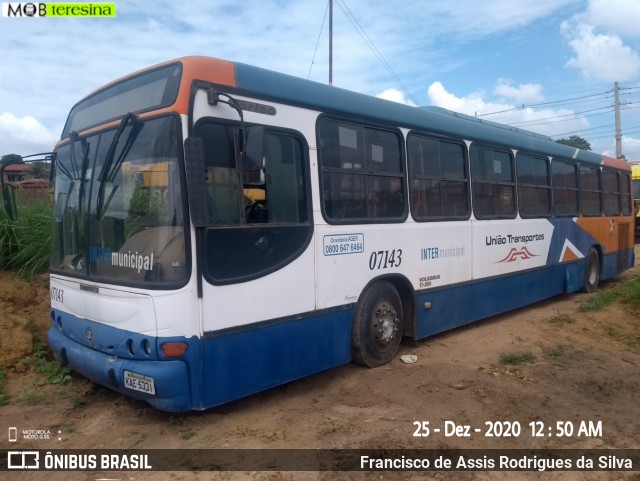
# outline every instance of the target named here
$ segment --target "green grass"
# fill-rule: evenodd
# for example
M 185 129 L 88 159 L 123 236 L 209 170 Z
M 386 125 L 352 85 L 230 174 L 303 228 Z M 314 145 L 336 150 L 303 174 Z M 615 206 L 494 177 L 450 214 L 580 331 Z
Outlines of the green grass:
M 170 416 L 168 420 L 169 424 L 172 426 L 179 426 L 183 425 L 185 421 L 185 417 L 181 416 Z
M 17 271 L 22 277 L 30 278 L 39 273 L 46 271 L 48 267 L 52 236 L 52 206 L 48 198 L 37 198 L 33 199 L 22 199 L 18 206 L 18 219 L 13 221 L 6 216 L 4 209 L 0 209 L 0 269 Z
M 187 440 L 197 435 L 197 432 L 192 428 L 188 426 L 185 426 L 186 417 L 178 415 L 176 416 L 169 416 L 168 421 L 169 425 L 180 428 L 178 430 L 179 434 L 182 439 Z
M 620 285 L 613 285 L 603 290 L 588 297 L 578 308 L 578 312 L 593 312 L 600 311 L 611 304 L 620 297 Z
M 634 348 L 640 344 L 640 335 L 636 334 L 629 334 L 623 338 L 624 343 L 631 348 Z
M 620 295 L 621 302 L 632 308 L 636 310 L 640 309 L 640 275 L 634 279 L 621 285 L 621 292 L 621 297 Z
M 6 373 L 4 370 L 0 369 L 0 406 L 3 406 L 9 403 L 10 397 L 4 391 L 6 377 Z
M 579 312 L 593 312 L 601 310 L 618 300 L 629 307 L 635 310 L 640 309 L 640 276 L 629 281 L 613 284 L 595 294 L 588 296 L 586 300 L 582 303 L 578 309 Z
M 503 354 L 500 359 L 501 363 L 506 364 L 517 365 L 522 364 L 527 362 L 531 362 L 535 360 L 535 355 L 529 351 L 527 352 L 521 353 Z
M 42 342 L 37 334 L 34 334 L 33 354 L 23 359 L 24 364 L 28 367 L 29 372 L 36 373 L 40 375 L 33 383 L 26 384 L 22 386 L 22 392 L 14 397 L 15 400 L 24 402 L 29 405 L 37 405 L 46 403 L 49 399 L 43 391 L 42 387 L 47 384 L 55 384 L 64 385 L 69 384 L 73 381 L 70 369 L 54 361 L 48 359 L 48 352 L 47 345 Z M 0 370 L 0 405 L 8 404 L 10 400 L 8 395 L 3 394 L 3 389 L 4 379 L 6 375 L 4 371 Z
M 24 402 L 28 405 L 33 406 L 43 404 L 48 400 L 45 395 L 42 391 L 40 385 L 27 384 L 27 385 L 22 386 L 22 392 L 15 397 L 16 400 Z
M 76 431 L 76 427 L 74 423 L 69 422 L 65 422 L 59 426 L 59 430 L 66 434 L 72 433 Z
M 614 302 L 618 302 L 624 306 L 636 316 L 640 313 L 640 275 L 628 281 L 613 283 L 598 293 L 588 296 L 578 309 L 581 312 L 587 312 L 600 311 Z M 637 332 L 637 329 L 630 331 L 619 325 L 609 321 L 607 324 L 602 326 L 605 335 L 610 339 L 618 342 L 622 342 L 631 348 L 634 348 L 640 344 L 640 336 Z
M 75 396 L 72 400 L 73 404 L 76 406 L 80 407 L 85 406 L 89 404 L 89 400 L 84 396 L 80 395 L 79 396 Z
M 549 322 L 560 325 L 574 323 L 575 319 L 567 314 L 561 314 L 557 313 L 559 314 L 550 319 Z
M 27 365 L 31 366 L 51 384 L 70 384 L 72 381 L 71 370 L 57 362 L 48 359 L 47 345 L 39 340 L 37 335 L 34 335 L 34 343 L 33 354 L 28 358 L 26 360 Z
M 548 353 L 549 356 L 556 359 L 560 357 L 564 354 L 564 347 L 560 345 L 558 345 L 550 350 Z
M 190 428 L 189 429 L 182 431 L 180 431 L 180 437 L 184 440 L 188 440 L 197 435 L 197 432 Z

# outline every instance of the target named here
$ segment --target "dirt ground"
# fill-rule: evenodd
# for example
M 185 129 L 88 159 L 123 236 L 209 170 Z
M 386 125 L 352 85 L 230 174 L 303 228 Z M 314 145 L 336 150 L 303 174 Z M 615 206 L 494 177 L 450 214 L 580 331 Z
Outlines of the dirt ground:
M 12 399 L 0 409 L 0 449 L 125 448 L 145 449 L 168 448 L 383 448 L 387 449 L 476 448 L 640 448 L 639 400 L 640 318 L 618 302 L 599 312 L 577 312 L 587 294 L 565 295 L 417 343 L 404 342 L 399 353 L 417 355 L 415 364 L 404 364 L 398 356 L 392 363 L 374 370 L 347 365 L 207 411 L 179 415 L 161 412 L 142 402 L 118 395 L 73 374 L 71 384 L 51 385 L 36 371 L 32 345 L 44 339 L 49 320 L 47 275 L 30 282 L 14 279 L 10 273 L 0 273 L 0 366 L 6 372 L 5 391 Z M 111 479 L 134 480 L 336 480 L 340 479 L 505 480 L 517 479 L 556 480 L 640 480 L 640 472 L 447 472 L 166 472 L 91 472 L 0 472 L 0 480 L 86 480 Z M 470 437 L 446 436 L 444 431 L 424 437 L 415 437 L 416 422 L 429 421 L 429 428 L 444 427 L 447 421 L 482 429 Z M 532 437 L 530 423 L 538 421 L 555 428 L 557 422 L 571 421 L 576 430 L 570 437 Z M 484 437 L 486 421 L 518 421 L 523 428 L 520 437 Z M 10 445 L 7 440 L 8 425 L 23 429 L 45 429 L 53 433 L 50 440 L 20 440 Z M 602 424 L 602 436 L 577 436 L 577 430 L 582 423 Z M 529 360 L 517 365 L 504 364 L 502 356 L 528 354 Z M 640 275 L 638 267 L 615 279 L 618 283 Z

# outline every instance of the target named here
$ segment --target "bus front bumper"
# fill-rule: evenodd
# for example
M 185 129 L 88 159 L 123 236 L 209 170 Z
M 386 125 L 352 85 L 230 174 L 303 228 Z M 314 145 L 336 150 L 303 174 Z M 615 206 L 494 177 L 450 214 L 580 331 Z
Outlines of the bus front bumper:
M 186 411 L 192 409 L 189 382 L 190 377 L 185 363 L 178 360 L 164 360 L 160 361 L 125 359 L 91 349 L 67 337 L 53 326 L 48 332 L 48 342 L 57 361 L 97 383 L 131 397 L 144 400 L 159 409 L 167 411 Z

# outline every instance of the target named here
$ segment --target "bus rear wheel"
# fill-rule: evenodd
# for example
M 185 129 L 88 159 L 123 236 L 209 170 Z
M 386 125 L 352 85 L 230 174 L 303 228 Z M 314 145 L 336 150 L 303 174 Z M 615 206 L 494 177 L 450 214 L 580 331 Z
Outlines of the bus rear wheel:
M 397 352 L 402 336 L 403 310 L 399 294 L 393 285 L 387 281 L 379 281 L 370 286 L 360 298 L 353 322 L 352 347 L 352 360 L 358 364 L 369 367 L 376 367 L 390 362 Z
M 592 293 L 597 289 L 600 279 L 600 262 L 599 255 L 596 249 L 592 247 L 589 251 L 586 258 L 586 264 L 582 290 L 587 293 Z

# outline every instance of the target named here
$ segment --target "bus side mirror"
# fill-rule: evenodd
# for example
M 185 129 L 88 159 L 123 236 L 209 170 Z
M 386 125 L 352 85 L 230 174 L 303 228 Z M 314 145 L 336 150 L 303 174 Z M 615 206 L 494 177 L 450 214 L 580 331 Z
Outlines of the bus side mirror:
M 7 215 L 10 219 L 15 221 L 17 218 L 17 213 L 14 190 L 12 185 L 2 183 L 2 189 L 3 205 Z
M 10 219 L 15 221 L 17 218 L 17 213 L 14 190 L 12 185 L 5 183 L 5 170 L 9 165 L 22 163 L 24 159 L 16 154 L 9 154 L 11 155 L 3 156 L 0 160 L 0 186 L 2 193 L 3 206 L 6 214 Z
M 265 129 L 261 126 L 247 127 L 246 142 L 244 150 L 243 168 L 247 170 L 255 170 L 263 167 L 264 151 L 264 145 Z
M 195 227 L 204 227 L 208 225 L 208 213 L 206 183 L 206 171 L 204 153 L 204 144 L 201 137 L 189 137 L 184 141 L 185 157 L 185 166 L 187 178 L 188 198 L 190 211 L 192 222 Z

